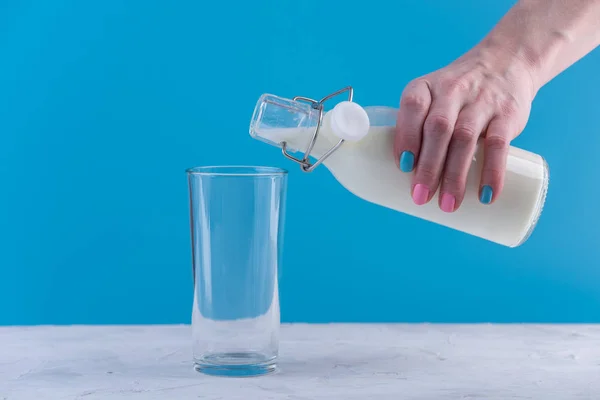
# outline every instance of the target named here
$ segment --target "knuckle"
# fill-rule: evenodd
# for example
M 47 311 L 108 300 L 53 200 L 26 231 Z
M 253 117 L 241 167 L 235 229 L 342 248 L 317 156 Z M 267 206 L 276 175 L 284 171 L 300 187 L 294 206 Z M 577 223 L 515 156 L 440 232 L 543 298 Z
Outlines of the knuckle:
M 413 92 L 408 92 L 402 96 L 400 104 L 401 108 L 405 108 L 410 110 L 410 111 L 422 113 L 426 111 L 429 107 L 429 103 L 428 99 L 423 96 Z
M 442 91 L 446 94 L 450 95 L 464 92 L 469 90 L 469 84 L 464 79 L 458 78 L 450 78 L 444 80 L 441 85 Z
M 500 168 L 493 166 L 487 166 L 483 168 L 482 175 L 486 177 L 486 180 L 496 184 L 501 180 L 503 176 L 503 172 Z
M 438 174 L 438 170 L 432 165 L 428 163 L 424 163 L 419 165 L 416 172 L 416 179 L 421 182 L 431 184 L 437 180 Z
M 457 126 L 454 131 L 453 138 L 454 145 L 460 146 L 461 147 L 465 147 L 470 145 L 475 142 L 479 136 L 480 132 L 477 132 L 473 124 L 466 123 Z
M 508 140 L 505 136 L 495 135 L 494 136 L 490 136 L 486 137 L 486 146 L 488 150 L 495 151 L 503 151 L 509 148 L 509 142 Z
M 433 115 L 428 118 L 426 122 L 425 131 L 426 134 L 433 136 L 437 138 L 441 138 L 450 135 L 452 132 L 452 124 L 449 119 L 445 116 L 441 115 Z
M 418 148 L 420 144 L 420 139 L 419 135 L 412 133 L 403 133 L 399 135 L 399 142 L 401 145 L 401 147 L 411 148 Z
M 512 97 L 510 98 L 504 99 L 504 100 L 500 102 L 500 110 L 501 114 L 507 117 L 512 117 L 517 115 L 519 111 L 519 105 L 517 101 L 513 98 Z
M 498 103 L 498 96 L 497 92 L 486 87 L 487 88 L 482 88 L 478 96 L 478 100 L 479 100 L 483 103 L 489 106 L 495 107 Z
M 465 185 L 465 180 L 460 174 L 453 172 L 446 172 L 442 179 L 442 185 L 446 190 L 457 193 L 461 192 Z

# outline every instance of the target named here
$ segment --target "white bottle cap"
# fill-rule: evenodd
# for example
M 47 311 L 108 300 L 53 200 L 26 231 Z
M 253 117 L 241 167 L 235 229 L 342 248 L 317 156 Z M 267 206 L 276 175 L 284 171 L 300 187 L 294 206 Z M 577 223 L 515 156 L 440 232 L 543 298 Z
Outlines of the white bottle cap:
M 330 126 L 333 133 L 341 139 L 352 141 L 358 141 L 367 135 L 370 127 L 370 123 L 368 115 L 362 107 L 356 103 L 348 101 L 344 101 L 337 104 L 331 111 Z

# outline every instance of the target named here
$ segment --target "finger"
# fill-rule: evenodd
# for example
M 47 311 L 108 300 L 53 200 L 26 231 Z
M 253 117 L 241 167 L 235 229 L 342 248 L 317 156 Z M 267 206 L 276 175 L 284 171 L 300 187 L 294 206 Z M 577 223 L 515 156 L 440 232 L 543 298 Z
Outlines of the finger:
M 477 147 L 477 142 L 479 138 L 485 130 L 492 115 L 492 109 L 482 103 L 475 103 L 465 107 L 460 111 L 448 149 L 440 187 L 439 205 L 441 210 L 447 212 L 453 212 L 459 208 L 464 198 L 467 176 L 472 163 L 473 157 Z
M 494 202 L 500 194 L 503 187 L 508 153 L 510 141 L 513 136 L 513 124 L 504 118 L 495 117 L 490 123 L 486 132 L 484 144 L 484 160 L 480 185 L 480 202 L 484 204 L 490 204 Z
M 437 100 L 434 99 L 431 106 L 423 127 L 423 137 L 419 156 L 413 181 L 412 197 L 415 204 L 422 205 L 428 202 L 436 191 L 438 186 L 448 147 L 462 102 L 449 97 L 444 97 Z
M 429 88 L 427 84 L 424 80 L 419 80 L 408 85 L 401 97 L 400 108 L 398 112 L 395 138 L 394 145 L 394 151 L 397 163 L 400 169 L 404 172 L 410 172 L 414 170 L 415 163 L 418 158 L 421 145 L 422 133 L 423 126 L 431 101 L 431 96 Z

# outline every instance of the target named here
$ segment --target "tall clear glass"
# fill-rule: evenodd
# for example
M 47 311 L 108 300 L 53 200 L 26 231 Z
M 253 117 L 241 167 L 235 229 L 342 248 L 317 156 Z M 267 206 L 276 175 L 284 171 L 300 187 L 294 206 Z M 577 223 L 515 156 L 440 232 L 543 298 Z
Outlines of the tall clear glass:
M 219 166 L 215 167 L 198 167 L 187 170 L 190 199 L 192 251 L 194 283 L 194 299 L 192 319 L 194 365 L 197 371 L 213 375 L 240 376 L 261 375 L 275 370 L 278 356 L 280 315 L 278 288 L 278 273 L 281 263 L 285 218 L 287 171 L 278 168 L 245 166 Z

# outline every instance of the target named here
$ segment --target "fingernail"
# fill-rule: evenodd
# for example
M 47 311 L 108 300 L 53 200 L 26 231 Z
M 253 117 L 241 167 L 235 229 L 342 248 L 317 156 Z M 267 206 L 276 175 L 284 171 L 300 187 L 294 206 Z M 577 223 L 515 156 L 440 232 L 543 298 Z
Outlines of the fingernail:
M 445 192 L 442 196 L 441 201 L 441 207 L 442 211 L 449 213 L 453 212 L 454 210 L 456 200 L 454 196 L 450 194 L 446 193 Z
M 429 191 L 428 187 L 423 184 L 416 184 L 413 190 L 413 199 L 414 203 L 418 205 L 422 205 L 426 203 L 428 199 L 429 195 Z
M 406 172 L 410 172 L 413 170 L 414 166 L 414 155 L 412 152 L 408 151 L 404 151 L 401 155 L 400 160 L 400 167 L 401 171 Z
M 484 185 L 481 189 L 480 200 L 481 203 L 486 204 L 490 204 L 492 200 L 493 195 L 493 191 L 492 187 L 488 185 Z

